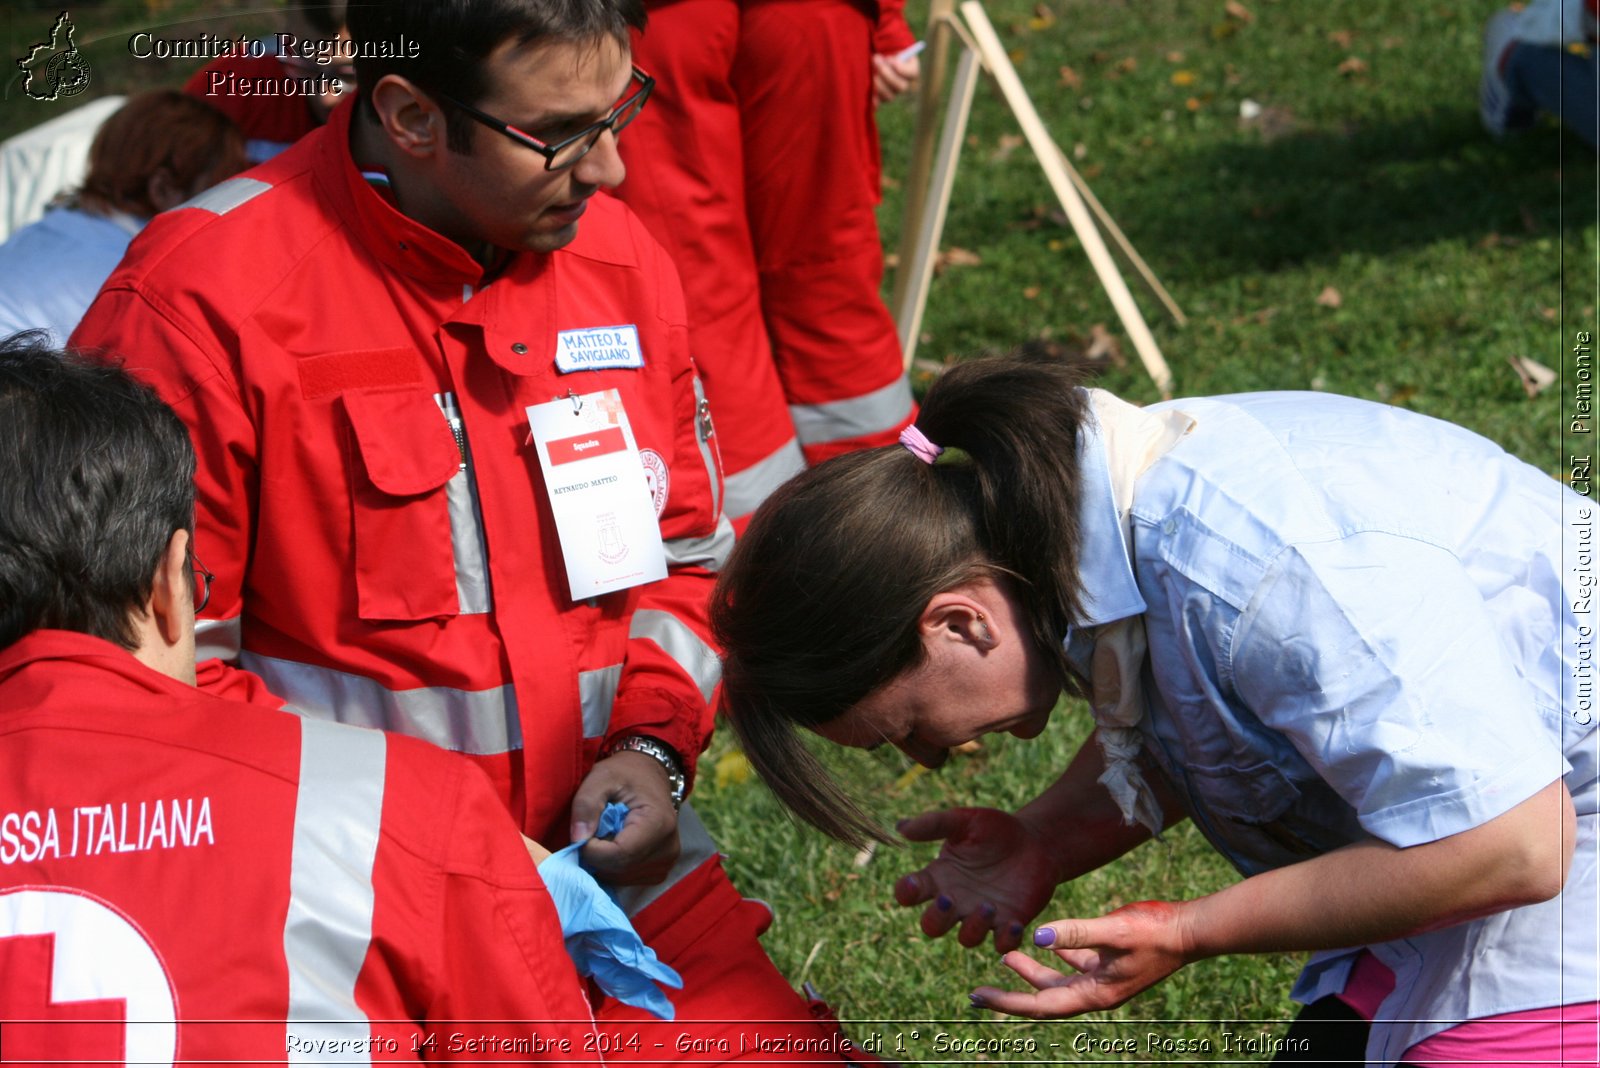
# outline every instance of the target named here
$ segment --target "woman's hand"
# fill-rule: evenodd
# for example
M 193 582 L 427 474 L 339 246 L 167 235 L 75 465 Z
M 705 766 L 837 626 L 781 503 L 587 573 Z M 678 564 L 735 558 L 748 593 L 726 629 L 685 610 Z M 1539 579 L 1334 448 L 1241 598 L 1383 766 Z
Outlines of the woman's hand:
M 974 1006 L 1037 1019 L 1055 1019 L 1115 1008 L 1168 976 L 1192 959 L 1182 906 L 1166 902 L 1148 901 L 1130 904 L 1097 919 L 1062 919 L 1036 929 L 1035 944 L 1043 940 L 1057 957 L 1078 974 L 1060 972 L 1021 953 L 1007 953 L 1002 962 L 1035 988 L 1033 992 L 1008 991 L 982 986 L 971 995 Z
M 1057 884 L 1057 864 L 1047 843 L 1016 816 L 998 810 L 982 808 L 962 808 L 922 814 L 899 824 L 898 831 L 911 841 L 945 841 L 938 858 L 920 871 L 903 876 L 893 889 L 898 904 L 909 907 L 930 901 L 922 915 L 921 928 L 928 936 L 939 937 L 960 923 L 958 941 L 969 948 L 981 944 L 992 929 L 997 950 L 1004 952 L 1020 946 L 1024 927 L 1048 904 Z

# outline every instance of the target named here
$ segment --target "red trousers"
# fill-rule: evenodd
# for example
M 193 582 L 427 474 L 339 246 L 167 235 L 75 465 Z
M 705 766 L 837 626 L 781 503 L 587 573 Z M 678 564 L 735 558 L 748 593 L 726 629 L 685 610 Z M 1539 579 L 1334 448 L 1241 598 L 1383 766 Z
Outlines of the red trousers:
M 850 1047 L 833 1019 L 820 1016 L 789 985 L 760 947 L 759 937 L 772 922 L 766 905 L 741 898 L 723 870 L 716 857 L 690 872 L 633 918 L 641 938 L 684 978 L 683 990 L 669 992 L 677 1016 L 670 1024 L 607 997 L 595 1011 L 607 1061 L 693 1061 L 712 1064 L 730 1061 L 871 1063 L 878 1060 Z
M 874 20 L 860 7 L 845 0 L 678 0 L 650 5 L 650 27 L 635 43 L 635 61 L 659 80 L 653 99 L 620 143 L 630 173 L 619 191 L 678 262 L 690 308 L 693 352 L 706 380 L 728 481 L 726 511 L 738 521 L 801 466 L 795 436 L 811 463 L 853 448 L 892 442 L 913 411 L 893 322 L 881 302 L 882 253 L 875 217 L 880 173 L 870 80 Z

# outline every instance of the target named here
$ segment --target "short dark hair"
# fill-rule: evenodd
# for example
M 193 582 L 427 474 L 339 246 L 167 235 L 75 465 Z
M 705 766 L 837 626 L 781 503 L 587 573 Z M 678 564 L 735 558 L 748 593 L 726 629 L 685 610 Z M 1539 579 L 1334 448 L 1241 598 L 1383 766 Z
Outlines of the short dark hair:
M 983 577 L 1008 582 L 1023 606 L 1033 642 L 1056 666 L 1064 688 L 1082 693 L 1061 647 L 1069 625 L 1080 618 L 1077 436 L 1088 417 L 1082 370 L 1037 354 L 972 360 L 951 368 L 930 390 L 915 423 L 930 440 L 950 450 L 930 465 L 899 445 L 848 454 L 804 472 L 779 489 L 759 508 L 719 577 L 710 618 L 723 654 L 722 707 L 752 764 L 790 812 L 832 836 L 857 845 L 886 835 L 834 780 L 794 730 L 828 723 L 921 662 L 925 654 L 917 623 L 933 595 Z
M 373 0 L 348 7 L 348 29 L 356 45 L 414 42 L 419 50 L 417 57 L 358 55 L 354 62 L 361 108 L 370 115 L 371 88 L 386 74 L 400 74 L 422 89 L 443 93 L 468 104 L 477 104 L 487 91 L 483 75 L 483 61 L 505 41 L 515 39 L 521 46 L 539 42 L 593 43 L 608 38 L 627 44 L 630 29 L 643 31 L 646 20 L 643 0 Z M 441 100 L 447 114 L 449 148 L 469 154 L 474 124 L 462 112 Z
M 34 629 L 47 628 L 84 632 L 132 649 L 138 644 L 133 619 L 150 597 L 155 573 L 174 531 L 193 530 L 195 455 L 186 427 L 153 391 L 118 366 L 52 348 L 44 331 L 28 331 L 0 340 L 0 453 L 6 473 L 0 479 L 0 648 L 6 648 Z

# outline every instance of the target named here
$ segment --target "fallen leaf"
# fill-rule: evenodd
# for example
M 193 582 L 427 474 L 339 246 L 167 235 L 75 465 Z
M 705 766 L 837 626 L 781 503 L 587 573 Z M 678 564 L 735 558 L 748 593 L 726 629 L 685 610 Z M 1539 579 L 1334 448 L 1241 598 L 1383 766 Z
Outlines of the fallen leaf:
M 896 780 L 893 788 L 897 791 L 903 791 L 929 770 L 922 765 L 918 764 L 911 767 Z
M 1336 288 L 1330 285 L 1325 287 L 1314 301 L 1321 306 L 1335 309 L 1342 306 L 1342 295 Z
M 1224 6 L 1225 13 L 1230 17 L 1244 23 L 1249 23 L 1253 21 L 1254 17 L 1250 10 L 1236 0 L 1227 0 Z
M 719 791 L 732 785 L 745 783 L 750 777 L 752 769 L 747 759 L 741 751 L 729 750 L 718 759 L 715 769 L 715 785 Z
M 1188 86 L 1194 84 L 1196 77 L 1192 71 L 1184 69 L 1173 72 L 1170 78 L 1171 84 L 1178 86 Z
M 1538 221 L 1532 210 L 1525 204 L 1519 206 L 1519 212 L 1521 221 L 1525 230 L 1530 233 L 1536 233 L 1539 227 Z
M 1052 239 L 1047 242 L 1047 247 L 1049 251 L 1056 252 L 1062 251 L 1066 246 L 1066 242 L 1061 239 Z
M 1530 400 L 1535 398 L 1556 381 L 1557 376 L 1555 372 L 1546 366 L 1528 358 L 1520 356 L 1510 356 L 1508 361 L 1516 372 Z
M 1079 141 L 1074 144 L 1073 151 L 1073 156 L 1075 160 L 1083 160 L 1088 154 L 1088 148 L 1083 142 Z
M 1336 30 L 1328 33 L 1326 37 L 1329 42 L 1341 49 L 1349 49 L 1353 40 L 1353 33 L 1348 30 Z
M 1061 66 L 1059 73 L 1059 85 L 1075 90 L 1082 88 L 1082 78 L 1071 66 Z
M 1185 100 L 1185 105 L 1188 110 L 1192 112 L 1198 111 L 1201 107 L 1202 103 L 1200 99 L 1195 97 L 1190 97 Z
M 1120 368 L 1126 367 L 1127 362 L 1118 339 L 1108 331 L 1104 323 L 1096 323 L 1091 326 L 1089 340 L 1083 354 L 1084 359 L 1091 364 L 1104 364 L 1108 362 Z
M 897 252 L 890 252 L 885 255 L 884 263 L 887 269 L 893 269 L 899 267 L 899 257 Z
M 1232 37 L 1237 33 L 1240 23 L 1236 21 L 1223 21 L 1212 25 L 1210 33 L 1213 40 L 1220 42 Z
M 1545 307 L 1540 309 L 1540 315 L 1548 321 L 1554 321 L 1557 316 L 1557 309 L 1553 307 Z
M 1337 69 L 1340 74 L 1349 77 L 1363 74 L 1369 71 L 1369 66 L 1365 60 L 1353 55 L 1348 57 L 1340 63 Z
M 935 260 L 935 268 L 936 272 L 952 267 L 978 266 L 983 262 L 978 254 L 966 249 L 952 246 L 938 253 Z
M 870 840 L 864 847 L 857 852 L 852 861 L 853 865 L 858 868 L 863 868 L 871 864 L 876 854 L 878 843 Z
M 892 175 L 886 174 L 881 177 L 881 183 L 883 188 L 892 190 L 900 188 L 902 184 L 900 180 Z
M 1107 62 L 1110 58 L 1110 54 L 1102 50 L 1096 50 L 1090 54 L 1090 61 L 1097 65 Z
M 1124 73 L 1132 73 L 1138 68 L 1138 62 L 1136 58 L 1132 56 L 1128 56 L 1117 63 L 1115 69 Z
M 1041 287 L 1035 285 L 1026 287 L 1021 291 L 1024 298 L 1029 300 L 1033 300 L 1037 299 L 1041 291 Z
M 1034 30 L 1043 30 L 1054 24 L 1056 20 L 1054 13 L 1045 4 L 1035 4 L 1033 17 L 1029 19 L 1028 26 Z
M 1379 46 L 1385 50 L 1390 50 L 1402 46 L 1405 42 L 1403 38 L 1395 36 L 1389 36 L 1382 39 Z
M 922 357 L 915 357 L 912 363 L 912 369 L 920 373 L 934 377 L 942 375 L 948 369 L 949 363 L 932 360 Z M 931 340 L 931 337 L 925 337 L 924 340 Z
M 1185 58 L 1185 52 L 1175 50 L 1166 53 L 1165 58 L 1167 61 L 1174 64 L 1183 62 Z
M 952 747 L 951 752 L 964 755 L 971 755 L 982 751 L 982 746 L 980 741 L 976 739 L 972 739 Z
M 1020 147 L 1026 143 L 1024 137 L 1020 135 L 1001 135 L 995 150 L 989 157 L 992 162 L 1002 162 L 1006 160 Z
M 1014 66 L 1022 66 L 1026 60 L 1027 54 L 1026 49 L 1022 48 L 1018 48 L 1008 52 L 1008 57 Z

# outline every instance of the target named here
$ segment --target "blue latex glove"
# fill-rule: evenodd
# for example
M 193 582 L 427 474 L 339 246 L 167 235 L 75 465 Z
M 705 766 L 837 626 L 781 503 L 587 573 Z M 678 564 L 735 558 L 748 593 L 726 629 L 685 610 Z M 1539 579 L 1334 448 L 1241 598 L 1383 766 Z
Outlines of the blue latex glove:
M 681 990 L 683 981 L 673 969 L 658 960 L 653 950 L 642 942 L 625 914 L 595 879 L 579 865 L 578 852 L 584 842 L 576 842 L 547 857 L 537 868 L 554 899 L 568 952 L 581 976 L 592 977 L 607 994 L 626 1004 L 645 1010 L 660 1019 L 673 1021 L 676 1010 L 657 984 Z M 629 809 L 623 803 L 608 803 L 600 816 L 596 837 L 612 838 L 621 828 Z

